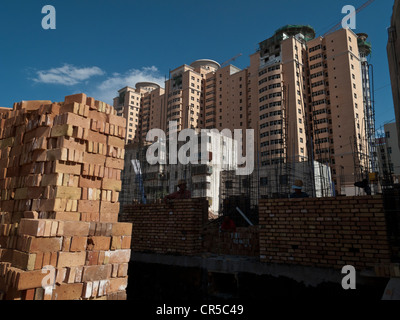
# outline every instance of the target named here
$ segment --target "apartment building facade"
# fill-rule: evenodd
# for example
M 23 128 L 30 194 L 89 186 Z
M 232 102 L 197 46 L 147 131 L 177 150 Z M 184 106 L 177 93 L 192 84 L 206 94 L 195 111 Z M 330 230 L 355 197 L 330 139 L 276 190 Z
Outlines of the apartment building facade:
M 148 131 L 153 128 L 163 129 L 169 135 L 169 121 L 176 121 L 177 127 L 173 129 L 179 131 L 186 128 L 227 129 L 254 129 L 256 167 L 281 166 L 283 175 L 290 175 L 291 164 L 316 161 L 331 167 L 332 181 L 337 194 L 353 195 L 360 191 L 353 185 L 368 172 L 368 144 L 366 138 L 361 62 L 357 35 L 349 29 L 342 29 L 322 37 L 316 37 L 312 27 L 289 25 L 277 30 L 273 36 L 260 43 L 258 51 L 250 56 L 250 65 L 243 70 L 231 65 L 222 67 L 216 61 L 205 59 L 198 60 L 189 65 L 183 65 L 171 71 L 164 90 L 158 86 L 147 86 L 148 93 L 137 85 L 134 91 L 142 96 L 138 121 L 139 127 L 130 140 L 137 142 L 137 137 L 144 141 Z M 286 178 L 288 192 L 292 182 Z M 242 152 L 246 142 L 245 136 Z

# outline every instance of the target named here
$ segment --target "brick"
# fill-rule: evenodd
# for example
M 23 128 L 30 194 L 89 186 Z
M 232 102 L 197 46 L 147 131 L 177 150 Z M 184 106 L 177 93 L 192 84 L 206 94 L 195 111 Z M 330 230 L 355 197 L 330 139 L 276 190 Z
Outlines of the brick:
M 84 266 L 83 269 L 82 280 L 83 282 L 92 281 L 102 280 L 103 279 L 107 279 L 111 277 L 111 272 L 112 266 L 110 265 L 94 265 L 92 266 Z
M 52 137 L 56 137 L 67 136 L 72 137 L 74 134 L 74 126 L 70 124 L 62 124 L 64 125 L 59 125 L 55 126 L 51 129 L 51 133 L 50 136 Z
M 89 266 L 93 265 L 97 265 L 98 264 L 99 256 L 99 252 L 97 251 L 87 251 L 86 263 L 85 264 Z
M 55 300 L 75 300 L 79 299 L 82 295 L 83 291 L 83 283 L 74 283 L 72 284 L 62 284 L 56 287 L 53 293 L 52 299 Z
M 85 264 L 86 254 L 85 250 L 80 252 L 58 252 L 58 257 L 57 268 L 80 266 L 86 265 Z
M 128 272 L 129 264 L 127 263 L 121 263 L 123 264 L 119 264 L 118 272 L 117 276 L 120 277 L 126 277 L 128 276 Z
M 104 166 L 106 161 L 106 157 L 103 155 L 97 154 L 85 153 L 83 157 L 83 161 L 86 163 L 89 163 L 98 165 L 102 165 Z
M 120 223 L 113 223 L 112 225 L 112 229 L 111 234 L 114 236 L 131 236 L 132 232 L 132 224 L 130 223 L 118 222 Z
M 48 186 L 53 185 L 55 186 L 60 185 L 58 186 L 62 185 L 63 181 L 63 174 L 61 173 L 55 173 L 51 174 L 45 174 L 42 176 L 41 185 L 42 186 Z
M 125 291 L 128 284 L 128 278 L 126 277 L 122 278 L 113 278 L 109 280 L 110 282 L 109 291 L 108 291 L 109 293 L 121 291 Z
M 111 238 L 110 237 L 100 236 L 92 236 L 88 238 L 88 243 L 87 248 L 88 250 L 99 251 L 101 250 L 106 251 L 110 249 L 111 242 Z
M 121 249 L 122 245 L 122 237 L 120 236 L 112 236 L 111 246 L 111 250 L 114 250 Z
M 42 282 L 45 277 L 46 277 L 48 272 L 46 273 L 42 273 L 42 270 L 35 270 L 33 271 L 26 271 L 18 272 L 18 273 L 16 277 L 16 282 L 15 286 L 17 290 L 24 290 L 42 287 Z M 51 285 L 52 282 L 51 277 L 48 277 Z
M 108 263 L 112 264 L 113 263 L 122 263 L 129 262 L 130 260 L 131 250 L 129 249 L 120 249 L 122 250 L 110 251 L 106 251 L 105 254 L 105 261 L 107 261 L 103 263 L 109 264 Z
M 55 211 L 64 211 L 66 207 L 67 202 L 66 199 L 36 199 L 32 201 L 32 210 L 35 211 L 42 211 L 46 212 Z
M 28 219 L 22 219 L 19 225 L 18 232 L 18 234 L 22 234 L 34 236 L 44 236 L 45 222 L 44 220 Z
M 126 127 L 126 119 L 123 117 L 115 115 L 109 114 L 107 116 L 107 120 L 110 124 L 121 127 Z
M 87 241 L 87 237 L 79 236 L 73 236 L 71 242 L 70 250 L 68 250 L 72 252 L 77 251 L 85 251 L 86 249 Z
M 90 297 L 91 299 L 93 288 L 93 283 L 91 282 L 86 282 L 84 283 L 83 292 L 83 298 L 89 299 Z
M 86 104 L 87 98 L 86 94 L 82 93 L 77 94 L 71 95 L 65 97 L 64 103 L 65 105 L 70 104 L 75 102 L 79 104 Z
M 39 252 L 37 253 L 36 254 L 35 262 L 34 269 L 34 270 L 38 270 L 42 268 L 43 264 L 43 258 L 44 254 L 43 252 Z
M 65 282 L 68 283 L 75 283 L 76 271 L 77 267 L 66 267 L 67 272 L 66 273 Z
M 34 100 L 30 101 L 23 101 L 19 103 L 19 105 L 22 109 L 26 109 L 28 111 L 32 111 L 37 110 L 43 105 L 51 105 L 52 103 L 51 101 L 45 100 Z
M 96 200 L 78 200 L 78 211 L 81 212 L 99 212 L 100 210 L 100 201 Z
M 13 250 L 12 257 L 12 265 L 17 268 L 30 271 L 35 269 L 36 255 L 37 254 L 31 254 L 23 252 L 17 250 Z
M 64 221 L 63 234 L 65 236 L 87 236 L 89 233 L 90 222 L 73 221 Z
M 104 178 L 102 182 L 102 189 L 117 191 L 121 191 L 122 187 L 122 182 L 121 180 L 117 180 L 113 179 Z
M 92 177 L 83 177 L 81 176 L 79 180 L 79 187 L 84 188 L 89 188 L 100 189 L 101 187 L 102 181 L 100 178 Z
M 72 238 L 70 237 L 68 237 L 64 236 L 63 239 L 62 247 L 62 251 L 68 251 L 70 250 L 71 242 Z
M 81 175 L 81 172 L 82 168 L 81 164 L 74 163 L 70 164 L 67 162 L 64 163 L 59 161 L 54 161 L 53 173 L 64 173 L 76 175 Z
M 110 157 L 106 157 L 106 159 L 105 166 L 108 167 L 117 169 L 122 170 L 124 169 L 124 160 L 122 159 L 118 159 Z
M 131 236 L 122 236 L 121 248 L 124 249 L 129 249 L 131 248 L 132 238 Z
M 62 242 L 62 237 L 53 237 L 49 238 L 31 238 L 30 244 L 28 250 L 30 253 L 45 252 L 55 252 L 61 250 Z
M 56 271 L 56 281 L 55 279 L 56 284 L 61 284 L 66 280 L 67 274 L 67 268 L 58 268 Z

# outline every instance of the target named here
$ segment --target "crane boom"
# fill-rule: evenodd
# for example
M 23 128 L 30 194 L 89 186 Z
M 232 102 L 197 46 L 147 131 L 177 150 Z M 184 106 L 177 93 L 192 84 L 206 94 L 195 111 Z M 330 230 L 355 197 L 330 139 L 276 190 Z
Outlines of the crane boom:
M 242 56 L 242 53 L 239 54 L 232 58 L 228 60 L 221 64 L 221 68 L 222 67 L 228 64 L 232 61 L 236 60 L 238 57 Z

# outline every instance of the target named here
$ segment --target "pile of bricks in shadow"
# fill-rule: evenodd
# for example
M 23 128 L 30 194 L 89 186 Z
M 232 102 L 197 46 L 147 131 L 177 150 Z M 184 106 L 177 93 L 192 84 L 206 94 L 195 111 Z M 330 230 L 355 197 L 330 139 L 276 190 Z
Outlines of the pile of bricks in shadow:
M 0 300 L 29 300 L 126 299 L 126 289 L 128 281 L 128 264 L 131 253 L 132 224 L 118 221 L 119 205 L 118 199 L 121 188 L 121 172 L 124 167 L 126 120 L 118 116 L 112 106 L 81 93 L 65 97 L 64 102 L 56 103 L 49 101 L 26 101 L 15 103 L 12 109 L 0 112 Z

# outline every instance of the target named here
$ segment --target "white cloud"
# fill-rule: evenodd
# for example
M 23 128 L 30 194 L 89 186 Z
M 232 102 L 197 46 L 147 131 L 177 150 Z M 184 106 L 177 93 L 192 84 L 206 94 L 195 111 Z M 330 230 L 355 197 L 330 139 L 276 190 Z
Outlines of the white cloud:
M 86 67 L 80 68 L 72 65 L 66 64 L 63 66 L 58 68 L 54 68 L 47 70 L 43 70 L 37 71 L 37 77 L 33 80 L 36 82 L 50 84 L 57 84 L 69 86 L 73 86 L 94 76 L 100 76 L 106 73 L 98 67 Z
M 124 87 L 129 86 L 135 88 L 136 83 L 141 82 L 153 82 L 158 84 L 162 87 L 164 87 L 164 83 L 165 81 L 164 76 L 161 75 L 159 71 L 154 65 L 150 67 L 144 67 L 141 69 L 131 69 L 124 73 L 115 73 L 99 84 L 89 95 L 94 98 L 112 105 L 113 104 L 113 100 L 118 94 L 118 90 Z

